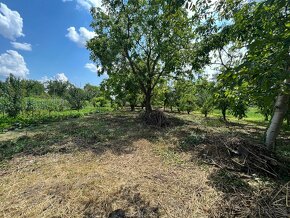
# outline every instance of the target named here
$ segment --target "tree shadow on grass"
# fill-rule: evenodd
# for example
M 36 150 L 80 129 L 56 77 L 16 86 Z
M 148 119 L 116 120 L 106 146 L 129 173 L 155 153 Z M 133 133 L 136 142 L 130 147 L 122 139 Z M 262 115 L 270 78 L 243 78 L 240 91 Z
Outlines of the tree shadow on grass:
M 200 163 L 202 165 L 209 165 L 215 167 L 214 171 L 208 176 L 208 184 L 221 193 L 222 199 L 212 211 L 212 217 L 288 217 L 290 212 L 286 205 L 285 200 L 276 204 L 275 202 L 285 199 L 286 194 L 281 192 L 274 199 L 274 196 L 285 182 L 289 180 L 290 170 L 290 164 L 289 160 L 283 159 L 272 152 L 267 150 L 264 145 L 255 140 L 254 137 L 250 138 L 238 133 L 234 135 L 220 132 L 193 131 L 191 134 L 179 141 L 176 151 L 190 153 L 192 157 L 192 161 Z M 265 182 L 261 181 L 265 178 Z
M 107 196 L 103 199 L 91 199 L 83 204 L 85 204 L 83 213 L 86 218 L 98 217 L 121 218 L 127 218 L 131 217 L 138 218 L 155 218 L 160 217 L 160 214 L 158 206 L 150 205 L 150 203 L 143 198 L 138 190 L 137 185 L 132 187 L 122 187 L 115 192 Z
M 259 218 L 268 217 L 289 217 L 290 209 L 287 205 L 287 201 L 289 189 L 287 191 L 285 184 L 280 181 L 272 181 L 267 178 L 261 178 L 257 177 L 256 180 L 241 174 L 224 169 L 217 169 L 208 176 L 209 182 L 207 183 L 221 193 L 221 200 L 217 203 L 215 208 L 212 211 L 212 217 L 261 217 Z
M 43 155 L 49 153 L 70 153 L 79 150 L 89 150 L 98 156 L 108 151 L 118 155 L 132 153 L 135 149 L 133 143 L 141 139 L 145 139 L 151 142 L 155 142 L 166 133 L 169 129 L 186 124 L 186 122 L 174 118 L 170 119 L 171 124 L 170 127 L 164 128 L 158 128 L 144 124 L 137 113 L 127 113 L 123 115 L 118 113 L 118 116 L 111 114 L 100 114 L 73 120 L 56 123 L 55 124 L 43 129 L 34 135 L 25 135 L 12 140 L 0 141 L 0 161 L 6 159 L 10 159 L 18 154 L 29 155 Z

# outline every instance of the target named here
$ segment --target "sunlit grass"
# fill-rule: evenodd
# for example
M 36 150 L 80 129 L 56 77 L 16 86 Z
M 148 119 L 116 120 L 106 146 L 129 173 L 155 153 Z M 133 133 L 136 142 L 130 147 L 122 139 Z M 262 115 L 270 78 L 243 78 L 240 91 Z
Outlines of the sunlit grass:
M 13 125 L 16 128 L 28 127 L 27 126 L 43 124 L 44 123 L 48 123 L 57 121 L 66 120 L 70 118 L 76 118 L 85 116 L 90 114 L 104 112 L 112 111 L 113 109 L 112 108 L 102 107 L 86 107 L 78 111 L 76 110 L 75 110 L 53 111 L 49 113 L 48 111 L 37 111 L 33 114 L 21 114 L 16 117 L 17 118 L 13 118 L 6 116 L 4 116 L 0 117 L 0 132 L 2 132 L 6 129 L 10 129 Z

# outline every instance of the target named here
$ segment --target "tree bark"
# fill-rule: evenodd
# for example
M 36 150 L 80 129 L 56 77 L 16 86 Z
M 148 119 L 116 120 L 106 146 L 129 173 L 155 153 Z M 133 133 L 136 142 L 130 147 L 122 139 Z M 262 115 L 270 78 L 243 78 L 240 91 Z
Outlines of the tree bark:
M 223 108 L 222 110 L 223 120 L 226 121 L 226 109 Z
M 282 127 L 283 120 L 288 109 L 289 95 L 283 94 L 284 95 L 279 95 L 276 100 L 273 117 L 272 117 L 270 125 L 268 129 L 267 128 L 266 137 L 265 143 L 267 147 L 267 148 L 273 150 L 275 145 L 275 141 L 280 131 L 281 125 Z
M 131 111 L 135 111 L 135 105 L 133 104 L 130 105 Z
M 145 98 L 145 112 L 148 113 L 152 112 L 151 99 L 152 96 L 150 91 L 148 91 L 147 93 L 146 91 Z

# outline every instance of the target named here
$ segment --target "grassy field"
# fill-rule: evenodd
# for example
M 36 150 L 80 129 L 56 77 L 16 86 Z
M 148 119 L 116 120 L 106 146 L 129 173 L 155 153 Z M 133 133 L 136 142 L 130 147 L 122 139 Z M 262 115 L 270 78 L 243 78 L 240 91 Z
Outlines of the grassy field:
M 222 122 L 216 113 L 205 119 L 198 113 L 189 115 L 172 113 L 168 114 L 170 123 L 169 127 L 161 129 L 143 124 L 137 113 L 123 111 L 94 114 L 87 116 L 8 132 L 0 135 L 0 217 L 191 217 L 269 217 L 273 216 L 285 217 L 290 214 L 285 205 L 286 192 L 282 188 L 289 178 L 282 173 L 277 177 L 271 177 L 265 172 L 251 167 L 250 162 L 246 171 L 237 171 L 237 165 L 232 169 L 232 164 L 239 161 L 236 157 L 229 157 L 226 147 L 253 146 L 261 142 L 266 125 L 256 125 L 263 120 L 253 112 L 243 122 L 230 118 L 231 122 L 227 123 Z M 290 141 L 289 132 L 284 131 L 280 139 L 285 148 Z M 280 154 L 287 155 L 287 150 L 281 150 Z
M 108 111 L 112 111 L 113 109 L 109 107 L 86 107 L 78 111 L 76 110 L 69 110 L 69 109 L 62 111 L 53 111 L 49 113 L 48 111 L 37 111 L 33 114 L 21 114 L 14 118 L 6 116 L 0 116 L 0 133 L 5 132 L 10 129 L 20 129 L 24 127 L 35 126 L 41 124 L 49 123 L 51 122 L 60 121 L 72 118 L 76 118 L 95 113 L 98 113 Z

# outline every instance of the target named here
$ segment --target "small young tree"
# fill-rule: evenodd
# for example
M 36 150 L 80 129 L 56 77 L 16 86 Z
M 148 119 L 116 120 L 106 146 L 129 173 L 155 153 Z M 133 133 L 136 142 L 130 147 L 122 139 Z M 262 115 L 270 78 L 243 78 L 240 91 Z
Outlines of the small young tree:
M 6 79 L 5 83 L 1 83 L 1 87 L 0 87 L 2 91 L 6 106 L 5 106 L 7 114 L 11 117 L 15 117 L 21 112 L 22 108 L 22 101 L 23 99 L 21 85 L 21 80 L 10 74 L 10 76 Z
M 99 86 L 95 86 L 88 84 L 87 83 L 84 87 L 85 94 L 86 96 L 86 100 L 91 101 L 93 98 L 98 97 L 101 95 L 101 91 Z
M 43 108 L 48 111 L 49 115 L 52 114 L 50 113 L 56 110 L 56 108 L 55 104 L 54 99 L 50 98 L 48 99 L 44 102 L 43 103 Z
M 180 103 L 179 106 L 181 111 L 186 111 L 188 115 L 189 114 L 196 108 L 195 101 L 195 99 L 192 94 L 186 94 L 184 95 L 183 95 L 179 102 Z
M 66 98 L 68 102 L 70 105 L 71 109 L 73 109 L 78 110 L 78 111 L 84 107 L 86 97 L 84 91 L 82 89 L 74 87 L 70 87 L 72 88 L 69 88 L 67 93 Z
M 104 97 L 95 97 L 97 98 L 93 98 L 91 101 L 91 103 L 92 103 L 94 107 L 106 107 L 110 105 L 110 102 Z
M 197 104 L 200 109 L 201 113 L 204 114 L 205 117 L 207 117 L 210 112 L 214 109 L 214 91 L 213 93 L 214 84 L 206 79 L 204 78 L 200 78 L 196 83 L 196 90 L 197 100 Z
M 164 108 L 167 107 L 169 107 L 171 112 L 173 111 L 173 107 L 177 106 L 176 105 L 176 101 L 177 101 L 176 97 L 176 93 L 171 87 L 165 94 L 164 104 Z
M 36 109 L 36 105 L 34 101 L 30 98 L 28 98 L 25 103 L 25 110 L 27 113 L 31 113 L 32 116 L 33 114 Z
M 195 89 L 194 83 L 190 80 L 182 78 L 174 82 L 174 90 L 172 93 L 171 100 L 175 102 L 175 106 L 177 107 L 178 111 L 178 112 L 183 111 L 187 111 L 188 115 L 195 107 L 195 103 L 196 99 L 195 94 L 196 90 Z
M 221 88 L 222 87 L 218 87 L 215 89 L 214 98 L 214 104 L 216 107 L 216 108 L 221 110 L 222 116 L 224 121 L 228 120 L 226 118 L 227 109 L 228 110 L 230 106 L 230 100 L 226 94 L 226 93 L 225 89 Z
M 6 99 L 4 97 L 0 97 L 0 111 L 3 117 L 4 115 L 5 117 L 6 108 L 7 102 L 6 104 Z

